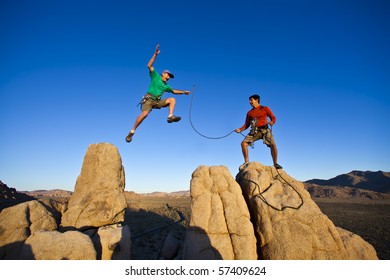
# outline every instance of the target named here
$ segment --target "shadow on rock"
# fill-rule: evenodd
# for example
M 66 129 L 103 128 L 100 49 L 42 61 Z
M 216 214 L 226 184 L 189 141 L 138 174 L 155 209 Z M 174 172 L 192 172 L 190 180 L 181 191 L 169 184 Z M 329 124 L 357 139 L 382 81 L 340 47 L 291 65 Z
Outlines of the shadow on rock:
M 163 208 L 147 209 L 149 210 L 128 208 L 125 212 L 125 216 L 124 225 L 128 225 L 131 230 L 132 247 L 131 251 L 133 260 L 146 260 L 167 259 L 167 255 L 171 259 L 179 259 L 181 258 L 186 228 L 184 224 L 188 219 L 185 214 L 173 207 L 161 207 Z M 165 253 L 161 254 L 163 250 Z

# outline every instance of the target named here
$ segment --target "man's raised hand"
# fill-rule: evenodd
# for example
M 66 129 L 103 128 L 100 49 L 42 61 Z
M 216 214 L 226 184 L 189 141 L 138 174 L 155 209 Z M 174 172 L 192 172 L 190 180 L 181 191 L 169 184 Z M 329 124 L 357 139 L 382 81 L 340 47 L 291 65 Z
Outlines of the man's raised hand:
M 160 48 L 159 44 L 156 45 L 155 53 L 157 56 L 160 52 L 159 46 Z

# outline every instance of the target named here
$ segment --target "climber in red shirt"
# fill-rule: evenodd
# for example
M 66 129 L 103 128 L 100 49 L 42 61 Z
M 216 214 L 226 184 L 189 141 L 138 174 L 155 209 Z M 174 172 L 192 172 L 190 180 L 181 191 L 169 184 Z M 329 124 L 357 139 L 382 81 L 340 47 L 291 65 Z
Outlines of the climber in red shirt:
M 244 157 L 245 163 L 249 163 L 248 149 L 248 145 L 252 145 L 256 141 L 263 138 L 263 143 L 267 145 L 271 149 L 271 154 L 275 168 L 279 169 L 283 168 L 277 163 L 278 152 L 271 130 L 268 125 L 272 126 L 276 123 L 276 118 L 269 107 L 260 105 L 260 96 L 256 94 L 249 97 L 249 103 L 253 108 L 247 113 L 246 118 L 245 124 L 241 128 L 237 128 L 235 132 L 239 133 L 251 127 L 250 133 L 247 135 L 241 143 L 242 151 Z

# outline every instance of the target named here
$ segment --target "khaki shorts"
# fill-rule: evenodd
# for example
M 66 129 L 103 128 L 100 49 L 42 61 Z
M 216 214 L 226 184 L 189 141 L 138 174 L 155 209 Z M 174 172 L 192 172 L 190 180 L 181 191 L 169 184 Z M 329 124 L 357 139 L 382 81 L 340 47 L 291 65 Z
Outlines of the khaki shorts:
M 259 128 L 257 133 L 253 135 L 252 134 L 248 134 L 244 139 L 243 142 L 247 143 L 250 145 L 254 142 L 260 139 L 263 139 L 263 143 L 267 145 L 269 147 L 276 144 L 275 143 L 271 130 L 269 129 L 271 128 L 265 128 L 261 129 Z
M 160 100 L 154 100 L 150 98 L 149 98 L 145 100 L 146 101 L 142 103 L 142 107 L 141 109 L 142 111 L 146 111 L 150 112 L 153 109 L 161 109 L 161 108 L 169 106 L 170 105 L 166 103 L 166 99 Z

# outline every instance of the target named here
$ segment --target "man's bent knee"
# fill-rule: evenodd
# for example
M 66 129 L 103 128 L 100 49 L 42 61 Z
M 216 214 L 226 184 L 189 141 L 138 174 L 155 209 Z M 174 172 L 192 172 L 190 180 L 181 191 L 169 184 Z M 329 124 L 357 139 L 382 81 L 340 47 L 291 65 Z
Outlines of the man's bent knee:
M 167 98 L 166 103 L 169 104 L 176 102 L 175 98 L 171 97 L 169 98 Z

